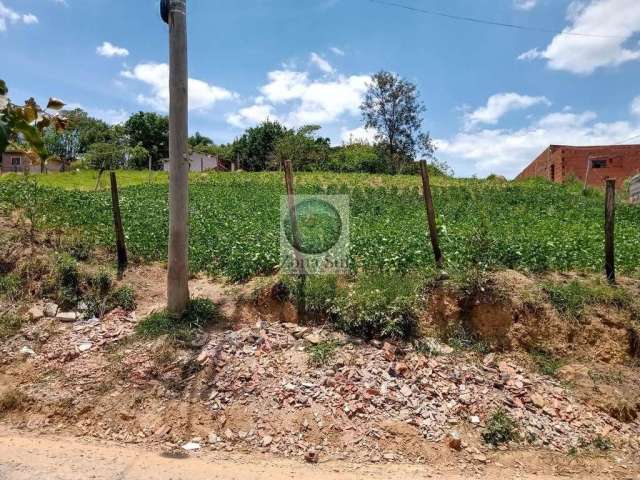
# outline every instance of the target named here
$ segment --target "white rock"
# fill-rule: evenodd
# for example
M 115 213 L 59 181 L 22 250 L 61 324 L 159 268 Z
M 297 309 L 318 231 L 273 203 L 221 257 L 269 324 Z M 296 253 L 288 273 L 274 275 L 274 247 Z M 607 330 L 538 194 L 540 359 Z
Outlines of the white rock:
M 56 317 L 59 308 L 57 304 L 53 303 L 46 303 L 44 306 L 43 312 L 46 317 L 50 317 L 51 318 Z
M 55 318 L 63 322 L 75 322 L 78 316 L 75 312 L 60 312 L 56 314 Z
M 80 352 L 84 352 L 90 350 L 92 346 L 92 343 L 87 341 L 88 342 L 81 342 L 78 347 L 78 349 Z
M 31 355 L 35 355 L 35 352 L 30 348 L 26 346 L 24 346 L 20 349 L 20 353 L 22 354 Z
M 476 424 L 476 425 L 480 423 L 480 418 L 477 416 L 472 416 L 470 417 L 470 421 L 472 424 Z
M 189 442 L 182 445 L 183 450 L 192 451 L 198 450 L 202 447 L 201 446 L 199 443 L 195 442 Z

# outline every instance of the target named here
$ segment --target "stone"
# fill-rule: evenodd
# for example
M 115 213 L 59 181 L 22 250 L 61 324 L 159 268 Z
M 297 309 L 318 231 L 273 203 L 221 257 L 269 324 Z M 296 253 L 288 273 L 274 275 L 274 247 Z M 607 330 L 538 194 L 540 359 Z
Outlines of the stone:
M 476 425 L 480 424 L 480 420 L 481 421 L 479 416 L 471 416 L 470 419 L 469 419 L 472 424 Z
M 447 435 L 446 440 L 447 444 L 450 448 L 454 450 L 459 451 L 462 449 L 462 442 L 461 438 L 460 433 L 456 431 L 452 431 Z
M 397 350 L 396 346 L 388 342 L 384 342 L 383 346 L 382 347 L 383 354 L 386 360 L 391 362 L 395 360 L 396 356 L 396 352 Z
M 472 458 L 477 461 L 483 463 L 487 463 L 488 461 L 487 457 L 484 455 L 480 453 L 473 455 L 473 457 Z
M 27 312 L 29 317 L 32 321 L 36 321 L 42 319 L 45 315 L 44 310 L 41 306 L 37 305 L 33 305 Z
M 404 377 L 408 372 L 408 366 L 403 362 L 396 362 L 391 365 L 389 372 L 392 376 L 399 377 Z
M 201 448 L 201 444 L 196 442 L 188 442 L 183 445 L 182 446 L 183 449 L 189 451 L 195 451 L 200 449 Z
M 78 349 L 80 352 L 84 352 L 89 350 L 91 349 L 93 344 L 92 343 L 87 341 L 88 342 L 82 342 L 78 345 Z
M 537 394 L 531 394 L 530 398 L 533 405 L 540 409 L 544 408 L 545 404 L 545 400 L 544 399 L 541 395 Z
M 215 444 L 219 443 L 222 439 L 216 434 L 214 433 L 210 433 L 208 437 L 208 442 L 211 444 Z
M 26 346 L 24 346 L 20 349 L 20 353 L 22 354 L 29 355 L 35 355 L 35 351 L 30 348 Z
M 304 340 L 305 340 L 310 343 L 315 345 L 321 343 L 322 341 L 322 337 L 317 333 L 311 333 L 309 334 L 304 336 Z
M 46 317 L 54 318 L 56 316 L 59 308 L 57 304 L 53 303 L 47 303 L 44 305 L 43 312 Z
M 266 447 L 270 445 L 273 441 L 273 437 L 269 435 L 264 435 L 266 436 L 262 437 L 261 443 L 263 447 Z
M 407 385 L 405 385 L 401 388 L 400 392 L 403 396 L 408 398 L 409 397 L 411 396 L 412 392 L 411 388 Z
M 309 463 L 318 463 L 319 458 L 319 454 L 318 453 L 314 448 L 310 448 L 305 454 L 305 461 Z
M 75 312 L 60 312 L 55 315 L 56 319 L 61 321 L 64 322 L 75 322 L 78 317 L 77 313 Z
M 384 459 L 389 461 L 393 461 L 396 457 L 394 453 L 388 452 L 389 453 L 384 453 L 383 456 Z

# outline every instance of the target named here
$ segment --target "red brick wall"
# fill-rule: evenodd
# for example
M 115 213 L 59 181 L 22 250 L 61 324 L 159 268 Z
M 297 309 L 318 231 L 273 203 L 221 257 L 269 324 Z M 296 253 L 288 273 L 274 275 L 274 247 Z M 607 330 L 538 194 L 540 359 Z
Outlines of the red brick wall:
M 551 146 L 540 155 L 516 177 L 517 180 L 537 176 L 552 180 L 552 166 L 555 174 L 553 181 L 562 182 L 572 177 L 584 182 L 588 166 L 594 160 L 604 160 L 606 166 L 602 168 L 590 168 L 588 172 L 588 184 L 594 186 L 602 186 L 606 178 L 616 178 L 618 187 L 622 187 L 624 180 L 640 172 L 640 145 L 621 145 L 617 146 L 580 147 L 562 146 Z

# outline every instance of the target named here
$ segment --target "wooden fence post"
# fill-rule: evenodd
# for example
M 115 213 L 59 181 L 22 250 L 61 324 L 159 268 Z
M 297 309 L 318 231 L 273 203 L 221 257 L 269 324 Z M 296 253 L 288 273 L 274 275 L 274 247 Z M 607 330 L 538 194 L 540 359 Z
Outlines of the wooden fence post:
M 300 251 L 300 238 L 297 223 L 297 219 L 295 203 L 295 197 L 293 181 L 293 174 L 290 160 L 284 160 L 284 170 L 287 195 L 287 199 L 291 228 L 291 232 L 294 250 L 294 256 L 296 264 L 295 270 L 298 276 L 298 288 L 297 303 L 298 313 L 301 319 L 305 311 L 305 288 L 306 278 L 304 260 Z
M 432 246 L 437 267 L 442 268 L 444 260 L 439 244 L 435 215 L 429 177 L 427 165 L 425 160 L 420 160 L 420 168 L 422 180 L 423 194 L 427 215 L 427 222 Z
M 114 171 L 110 171 L 110 175 L 112 206 L 117 252 L 118 274 L 120 277 L 125 269 L 128 263 L 124 232 L 121 215 L 116 175 Z
M 615 179 L 607 179 L 606 182 L 605 209 L 605 268 L 607 280 L 611 283 L 615 283 L 615 247 L 614 243 L 615 217 Z

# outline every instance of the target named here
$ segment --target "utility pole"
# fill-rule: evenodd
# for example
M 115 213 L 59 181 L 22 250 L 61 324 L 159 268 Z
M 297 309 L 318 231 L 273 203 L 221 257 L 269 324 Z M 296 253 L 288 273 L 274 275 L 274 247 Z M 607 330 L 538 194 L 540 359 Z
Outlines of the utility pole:
M 186 0 L 161 0 L 161 15 L 169 27 L 170 70 L 169 79 L 170 100 L 169 117 L 169 154 L 170 160 L 169 178 L 169 234 L 167 290 L 168 310 L 175 315 L 182 315 L 189 299 L 188 280 L 188 178 L 189 164 L 187 156 L 188 116 L 188 81 Z
M 609 283 L 615 283 L 615 211 L 615 179 L 606 179 L 605 206 L 605 270 L 607 279 Z

